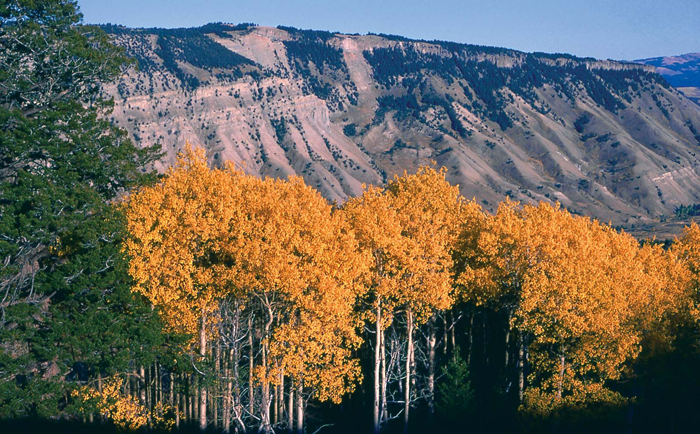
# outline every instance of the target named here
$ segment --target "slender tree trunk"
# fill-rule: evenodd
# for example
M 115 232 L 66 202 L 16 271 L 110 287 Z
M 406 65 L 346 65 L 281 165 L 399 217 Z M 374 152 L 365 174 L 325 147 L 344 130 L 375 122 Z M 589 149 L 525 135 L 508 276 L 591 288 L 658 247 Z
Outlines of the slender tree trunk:
M 381 333 L 382 335 L 381 326 L 381 304 L 378 300 L 376 310 L 376 336 L 374 368 L 374 430 L 375 434 L 378 434 L 380 430 L 380 384 L 381 352 L 382 342 Z
M 504 366 L 506 370 L 508 369 L 509 365 L 509 345 L 511 330 L 509 325 L 508 327 L 505 336 L 505 355 Z
M 173 406 L 175 413 L 175 427 L 179 430 L 180 420 L 180 396 L 179 392 L 175 393 L 175 377 L 173 373 L 171 373 L 170 376 L 171 381 L 170 385 L 171 391 L 171 405 Z
M 232 391 L 231 371 L 230 366 L 233 350 L 224 353 L 223 360 L 223 370 L 226 381 L 226 391 L 223 400 L 223 427 L 224 433 L 229 433 L 230 429 Z
M 435 316 L 433 315 L 430 320 L 428 326 L 428 339 L 427 337 L 428 354 L 428 407 L 430 418 L 433 418 L 435 410 L 434 402 L 435 388 L 435 381 L 436 345 Z
M 413 346 L 413 315 L 411 310 L 407 310 L 407 334 L 408 342 L 406 362 L 405 395 L 404 418 L 404 434 L 408 433 L 409 416 L 411 396 L 411 387 Z
M 282 422 L 284 416 L 285 408 L 284 396 L 285 390 L 285 380 L 284 373 L 283 369 L 280 373 L 279 382 L 279 411 L 278 422 Z
M 239 422 L 235 429 L 237 433 L 239 425 L 243 433 L 246 432 L 246 428 L 243 422 L 243 407 L 241 393 L 241 386 L 239 380 L 239 368 L 241 345 L 238 339 L 239 332 L 241 328 L 240 314 L 241 314 L 240 308 L 237 303 L 234 320 L 236 331 L 233 336 L 233 345 L 231 351 L 232 360 L 230 362 L 233 372 L 233 378 L 229 380 L 232 384 L 233 390 L 233 401 L 232 410 L 234 414 L 236 422 Z M 252 330 L 248 329 L 248 333 L 252 333 Z
M 200 394 L 199 378 L 193 374 L 192 384 L 195 395 L 194 395 L 192 404 L 193 410 L 193 418 L 201 422 L 200 415 Z
M 522 403 L 523 402 L 524 392 L 525 379 L 524 372 L 524 345 L 523 338 L 522 333 L 518 333 L 518 384 L 519 402 Z
M 132 385 L 133 385 L 133 379 L 136 374 L 136 371 L 133 371 L 128 377 L 125 386 L 126 390 L 125 391 L 126 396 L 134 398 L 134 393 Z
M 448 339 L 449 333 L 448 320 L 449 312 L 445 312 L 444 317 L 443 315 L 444 334 L 443 355 L 447 357 L 448 351 Z
M 182 380 L 184 388 L 181 400 L 182 400 L 182 406 L 184 414 L 185 421 L 189 423 L 191 419 L 191 411 L 189 399 L 190 391 L 190 384 L 188 376 L 182 373 Z
M 207 390 L 204 379 L 203 377 L 201 383 L 200 398 L 200 406 L 199 410 L 200 430 L 205 431 L 207 427 Z M 206 318 L 203 312 L 200 334 L 200 355 L 203 361 L 206 356 Z
M 239 370 L 240 348 L 239 344 L 236 340 L 233 345 L 233 359 L 231 363 L 233 367 L 233 379 L 232 379 L 234 390 L 234 395 L 233 397 L 234 401 L 233 405 L 236 418 L 244 432 L 246 430 L 241 417 L 243 410 L 241 395 L 241 389 L 239 381 Z
M 388 379 L 387 375 L 386 356 L 386 330 L 380 328 L 381 341 L 380 348 L 381 377 L 381 395 L 380 422 L 387 419 L 388 415 L 387 414 L 387 387 Z
M 249 412 L 252 416 L 254 413 L 255 396 L 253 384 L 254 359 L 253 336 L 253 319 L 251 314 L 248 320 L 248 327 L 249 361 L 249 376 L 248 380 L 249 392 Z
M 186 392 L 183 396 L 184 402 L 184 407 L 186 407 L 186 419 L 189 424 L 194 418 L 194 414 L 192 398 L 193 394 L 193 382 L 191 376 L 185 374 L 184 379 L 186 386 Z
M 452 357 L 453 361 L 456 360 L 457 353 L 456 350 L 456 337 L 455 333 L 456 323 L 454 316 L 454 312 L 451 312 L 450 319 L 451 319 L 450 332 L 450 336 L 452 352 Z
M 174 393 L 174 375 L 171 371 L 169 374 L 169 403 L 172 407 L 173 406 L 175 405 L 174 398 L 175 400 Z
M 139 398 L 140 402 L 144 405 L 147 405 L 146 398 L 147 400 L 146 393 L 146 378 L 145 369 L 142 365 L 139 368 Z
M 217 380 L 212 387 L 213 390 L 210 399 L 214 426 L 219 429 L 219 398 L 221 389 L 218 386 L 221 384 L 219 380 L 221 379 L 221 348 L 219 342 L 211 349 L 216 352 L 214 356 L 215 360 L 215 373 L 214 378 Z
M 288 409 L 288 415 L 287 413 L 288 421 L 288 429 L 289 433 L 292 433 L 294 428 L 294 384 L 291 378 L 289 382 Z
M 469 330 L 468 346 L 467 363 L 470 368 L 471 368 L 471 364 L 473 349 L 473 344 L 474 318 L 475 314 L 472 312 L 470 315 Z
M 280 399 L 279 373 L 278 376 L 278 380 L 275 385 L 274 388 L 274 396 L 273 400 L 274 404 L 273 411 L 273 425 L 277 424 L 279 419 Z
M 263 372 L 266 374 L 261 386 L 262 398 L 262 427 L 265 432 L 271 432 L 270 420 L 271 400 L 270 383 L 268 379 L 269 365 L 268 357 L 269 347 L 268 341 L 270 333 L 270 328 L 273 322 L 272 312 L 269 310 L 269 318 L 264 327 L 264 332 L 262 350 L 262 356 Z
M 150 428 L 152 424 L 151 417 L 152 412 L 151 411 L 153 407 L 152 400 L 153 402 L 153 396 L 154 392 L 152 382 L 153 377 L 152 370 L 152 366 L 148 366 L 146 370 L 146 384 L 145 388 L 146 396 L 146 408 L 148 409 L 147 416 L 147 423 Z
M 156 388 L 156 393 L 155 395 L 154 406 L 163 401 L 162 393 L 163 391 L 161 374 L 160 369 L 158 362 L 157 361 L 154 365 L 155 384 Z
M 297 425 L 296 430 L 297 434 L 303 434 L 304 428 L 304 409 L 303 388 L 303 384 L 301 378 L 297 382 Z

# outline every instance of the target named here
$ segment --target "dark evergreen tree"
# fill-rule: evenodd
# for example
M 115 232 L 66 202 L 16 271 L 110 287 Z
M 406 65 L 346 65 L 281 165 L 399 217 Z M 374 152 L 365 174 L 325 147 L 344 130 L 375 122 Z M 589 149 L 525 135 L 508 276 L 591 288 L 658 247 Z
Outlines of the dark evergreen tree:
M 157 318 L 148 305 L 131 294 L 119 244 L 123 227 L 115 203 L 131 188 L 150 179 L 143 169 L 158 155 L 155 149 L 138 150 L 122 131 L 109 124 L 104 115 L 109 112 L 110 103 L 99 98 L 100 84 L 114 78 L 129 62 L 100 29 L 82 25 L 76 1 L 52 0 L 37 2 L 20 0 L 0 4 L 0 201 L 0 379 L 0 417 L 60 416 L 68 403 L 69 388 L 97 377 L 125 370 L 129 362 L 148 354 L 153 358 L 164 340 Z

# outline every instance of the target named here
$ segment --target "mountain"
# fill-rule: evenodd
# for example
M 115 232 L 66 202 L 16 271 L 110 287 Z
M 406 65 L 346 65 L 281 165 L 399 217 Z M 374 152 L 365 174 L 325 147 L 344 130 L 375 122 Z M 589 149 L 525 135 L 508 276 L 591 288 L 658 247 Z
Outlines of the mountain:
M 448 168 L 448 180 L 458 184 L 466 197 L 474 197 L 491 211 L 507 196 L 522 201 L 558 201 L 572 212 L 591 216 L 628 228 L 653 226 L 673 215 L 677 206 L 700 203 L 700 173 L 697 154 L 700 150 L 700 108 L 667 83 L 652 66 L 576 57 L 564 54 L 526 53 L 513 50 L 436 41 L 418 41 L 390 35 L 354 35 L 248 25 L 210 24 L 196 29 L 133 29 L 110 25 L 102 26 L 138 62 L 139 70 L 131 70 L 105 90 L 116 98 L 112 121 L 126 128 L 138 144 L 162 143 L 167 153 L 156 169 L 167 168 L 187 141 L 204 147 L 213 166 L 229 159 L 258 175 L 281 177 L 298 174 L 330 200 L 340 201 L 362 192 L 362 183 L 381 183 L 393 175 L 433 161 Z
M 700 104 L 700 53 L 691 53 L 678 56 L 660 57 L 636 60 L 635 62 L 653 66 L 655 67 L 657 72 L 666 78 L 669 83 L 683 92 L 690 99 Z

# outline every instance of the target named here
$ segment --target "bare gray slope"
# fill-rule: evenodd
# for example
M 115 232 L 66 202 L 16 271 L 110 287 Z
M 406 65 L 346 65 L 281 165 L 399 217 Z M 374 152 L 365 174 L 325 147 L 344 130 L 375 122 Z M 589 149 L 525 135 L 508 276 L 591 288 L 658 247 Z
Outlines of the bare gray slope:
M 381 183 L 393 175 L 434 161 L 449 168 L 448 176 L 467 197 L 475 197 L 490 211 L 506 195 L 522 201 L 557 200 L 570 210 L 622 225 L 653 223 L 673 214 L 675 206 L 700 202 L 699 152 L 700 108 L 664 82 L 650 67 L 560 55 L 528 54 L 510 50 L 445 43 L 415 41 L 374 35 L 358 36 L 275 28 L 218 25 L 191 33 L 153 29 L 112 29 L 116 40 L 140 60 L 141 72 L 132 71 L 106 90 L 116 98 L 114 121 L 128 130 L 141 145 L 161 143 L 168 154 L 158 167 L 167 168 L 186 141 L 205 147 L 212 165 L 228 160 L 245 165 L 246 171 L 265 176 L 301 175 L 328 198 L 340 202 L 361 192 L 363 183 Z

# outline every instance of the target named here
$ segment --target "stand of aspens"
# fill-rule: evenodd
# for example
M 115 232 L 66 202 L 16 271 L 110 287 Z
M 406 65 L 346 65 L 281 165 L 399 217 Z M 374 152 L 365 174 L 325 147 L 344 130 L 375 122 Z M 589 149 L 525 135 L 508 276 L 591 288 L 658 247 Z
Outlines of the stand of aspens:
M 402 418 L 406 431 L 411 424 L 411 409 L 423 404 L 431 415 L 435 412 L 439 351 L 458 359 L 454 331 L 457 320 L 468 321 L 467 363 L 476 356 L 472 337 L 480 335 L 487 350 L 487 321 L 475 321 L 476 308 L 504 314 L 506 327 L 503 360 L 497 362 L 512 372 L 521 410 L 544 414 L 560 408 L 594 402 L 625 402 L 622 396 L 605 385 L 619 379 L 647 342 L 664 342 L 673 317 L 697 315 L 693 295 L 700 256 L 700 229 L 693 224 L 669 251 L 651 243 L 641 244 L 630 236 L 588 218 L 574 216 L 557 205 L 502 203 L 495 215 L 486 214 L 476 202 L 465 200 L 445 179 L 446 171 L 427 166 L 395 178 L 384 187 L 370 187 L 340 207 L 332 205 L 299 178 L 284 180 L 255 178 L 230 165 L 222 169 L 209 169 L 204 152 L 187 148 L 176 164 L 158 184 L 135 191 L 124 203 L 129 236 L 124 246 L 136 291 L 146 296 L 162 314 L 171 330 L 193 336 L 182 352 L 189 355 L 190 370 L 164 372 L 158 364 L 141 369 L 121 384 L 121 395 L 104 406 L 116 422 L 132 427 L 168 418 L 170 426 L 187 421 L 239 432 L 281 429 L 303 433 L 307 406 L 311 400 L 338 403 L 362 381 L 360 355 L 372 354 L 372 382 L 374 431 L 378 433 L 388 421 Z M 148 407 L 117 414 L 121 401 Z M 106 393 L 84 388 L 81 393 L 99 398 Z

